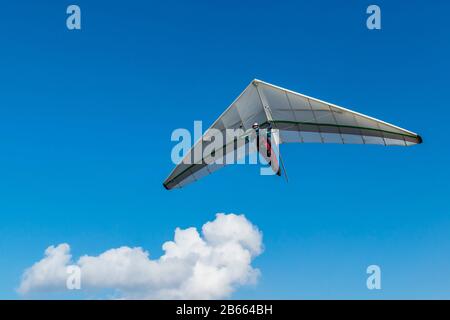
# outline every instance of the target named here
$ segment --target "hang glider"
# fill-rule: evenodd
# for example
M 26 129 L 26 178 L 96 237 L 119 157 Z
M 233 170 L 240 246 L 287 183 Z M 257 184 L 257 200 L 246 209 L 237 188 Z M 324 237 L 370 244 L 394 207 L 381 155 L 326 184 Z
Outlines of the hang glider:
M 352 144 L 373 144 L 389 146 L 409 146 L 422 143 L 422 138 L 417 134 L 374 118 L 301 94 L 258 80 L 253 80 L 238 97 L 212 125 L 186 155 L 181 163 L 177 165 L 163 184 L 166 189 L 180 188 L 205 176 L 223 167 L 225 160 L 221 163 L 213 160 L 217 158 L 217 151 L 209 153 L 204 151 L 213 143 L 209 137 L 214 132 L 220 131 L 225 137 L 228 133 L 228 129 L 242 129 L 246 134 L 242 135 L 239 143 L 234 142 L 227 145 L 226 140 L 219 146 L 220 157 L 225 157 L 239 149 L 243 152 L 237 152 L 236 159 L 248 156 L 252 151 L 248 146 L 250 140 L 246 137 L 252 134 L 255 124 L 260 128 L 269 128 L 272 132 L 269 140 L 265 139 L 258 140 L 257 149 L 279 175 L 280 169 L 274 159 L 275 151 L 270 155 L 270 150 L 284 143 L 329 143 Z M 193 162 L 195 153 L 201 155 Z

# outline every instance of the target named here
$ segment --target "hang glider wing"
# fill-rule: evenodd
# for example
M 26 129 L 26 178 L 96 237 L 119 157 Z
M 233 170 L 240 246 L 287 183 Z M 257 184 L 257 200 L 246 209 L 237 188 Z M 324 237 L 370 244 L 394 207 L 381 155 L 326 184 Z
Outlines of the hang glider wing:
M 417 134 L 390 124 L 350 110 L 313 98 L 278 87 L 258 80 L 257 86 L 262 98 L 264 105 L 268 107 L 271 113 L 273 126 L 279 129 L 281 143 L 297 142 L 310 143 L 331 143 L 354 144 L 371 144 L 408 146 L 421 143 L 421 137 Z
M 270 164 L 273 170 L 279 170 L 275 152 L 267 154 L 267 148 L 278 147 L 278 144 L 295 142 L 302 143 L 378 144 L 388 146 L 394 145 L 401 146 L 409 146 L 422 143 L 421 137 L 415 133 L 362 114 L 258 80 L 254 80 L 214 123 L 175 168 L 163 184 L 166 189 L 179 188 L 199 179 L 221 168 L 227 163 L 226 158 L 232 156 L 236 162 L 255 151 L 249 145 L 249 139 L 244 137 L 250 136 L 253 124 L 258 123 L 261 128 L 273 127 L 275 133 L 270 141 L 261 139 L 258 150 Z M 229 132 L 225 129 L 240 129 L 244 133 L 221 142 L 214 141 L 214 132 L 220 131 L 225 138 Z M 208 152 L 214 148 L 215 152 Z
M 227 156 L 237 154 L 236 161 L 249 154 L 248 140 L 252 135 L 251 130 L 253 123 L 265 123 L 267 120 L 257 89 L 252 82 L 241 94 L 225 111 L 213 124 L 205 133 L 201 140 L 197 141 L 194 146 L 184 158 L 180 164 L 178 164 L 163 184 L 166 189 L 179 188 L 189 183 L 197 180 L 221 168 L 225 165 Z M 242 133 L 237 139 L 236 143 L 226 144 L 227 138 L 219 145 L 219 152 L 216 151 L 213 155 L 206 151 L 214 141 L 204 141 L 213 135 L 214 131 L 219 130 L 225 138 L 227 134 L 226 129 L 241 129 Z

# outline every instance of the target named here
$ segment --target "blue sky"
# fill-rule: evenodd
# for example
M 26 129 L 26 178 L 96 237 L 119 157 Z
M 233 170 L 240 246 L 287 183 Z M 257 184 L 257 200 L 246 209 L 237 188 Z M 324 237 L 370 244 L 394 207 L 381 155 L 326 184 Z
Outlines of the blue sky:
M 122 3 L 78 0 L 82 13 L 82 31 L 68 31 L 65 25 L 67 1 L 5 1 L 0 10 L 0 200 L 0 298 L 20 298 L 16 291 L 23 270 L 41 258 L 45 247 L 64 242 L 70 243 L 74 256 L 85 254 L 95 255 L 121 245 L 145 247 L 154 258 L 162 254 L 161 243 L 172 238 L 175 227 L 201 226 L 218 212 L 242 213 L 264 233 L 265 252 L 253 262 L 262 274 L 257 285 L 238 289 L 233 298 L 450 298 L 450 213 L 449 196 L 448 83 L 450 48 L 448 18 L 449 4 L 444 1 L 375 1 L 382 9 L 382 31 L 369 31 L 365 26 L 367 1 L 229 1 L 221 3 L 208 1 L 129 1 Z M 379 118 L 421 134 L 425 144 L 409 148 L 387 148 L 375 146 L 325 145 L 286 145 L 281 148 L 290 179 L 288 184 L 281 178 L 260 176 L 257 166 L 232 166 L 183 189 L 168 192 L 160 185 L 172 168 L 170 135 L 175 128 L 191 128 L 195 119 L 210 125 L 254 77 Z M 382 268 L 382 291 L 367 291 L 365 269 L 372 263 Z

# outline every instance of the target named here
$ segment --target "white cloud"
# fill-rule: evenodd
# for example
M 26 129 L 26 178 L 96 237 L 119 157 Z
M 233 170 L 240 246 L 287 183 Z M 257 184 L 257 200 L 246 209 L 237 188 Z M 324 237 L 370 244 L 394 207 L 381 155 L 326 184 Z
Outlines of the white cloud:
M 72 262 L 69 244 L 50 246 L 45 252 L 45 257 L 24 272 L 18 291 L 23 294 L 66 290 L 67 266 L 75 264 L 80 267 L 82 290 L 108 289 L 116 291 L 117 298 L 216 299 L 229 297 L 238 286 L 255 283 L 259 275 L 259 271 L 251 266 L 252 260 L 262 252 L 262 233 L 242 215 L 228 214 L 217 214 L 216 219 L 203 225 L 201 236 L 196 228 L 176 229 L 174 240 L 165 242 L 162 247 L 165 253 L 158 259 L 149 259 L 149 253 L 140 248 L 122 247 L 108 250 L 97 256 L 81 256 L 76 263 Z

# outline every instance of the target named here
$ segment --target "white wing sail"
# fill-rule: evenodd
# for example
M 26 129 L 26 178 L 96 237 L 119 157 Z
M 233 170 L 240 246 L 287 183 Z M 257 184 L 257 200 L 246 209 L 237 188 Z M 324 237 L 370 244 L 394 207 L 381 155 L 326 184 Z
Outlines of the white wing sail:
M 408 146 L 421 143 L 421 137 L 415 133 L 376 119 L 338 106 L 260 81 L 258 81 L 258 88 L 266 105 L 270 108 L 274 126 L 280 130 L 281 143 L 297 142 L 308 143 L 331 143 L 354 144 L 371 144 Z
M 417 134 L 393 125 L 353 111 L 258 80 L 254 80 L 246 88 L 205 133 L 184 158 L 182 162 L 178 164 L 163 184 L 166 189 L 179 188 L 212 173 L 225 165 L 225 158 L 232 154 L 237 160 L 248 155 L 252 151 L 248 146 L 248 139 L 225 139 L 217 151 L 211 153 L 205 152 L 213 142 L 208 138 L 214 130 L 220 130 L 224 137 L 228 134 L 226 129 L 240 129 L 247 133 L 255 122 L 262 128 L 270 127 L 276 129 L 271 141 L 260 140 L 260 152 L 272 167 L 274 171 L 279 170 L 275 152 L 267 152 L 267 147 L 272 148 L 271 143 L 278 147 L 278 143 L 330 143 L 353 144 L 375 144 L 389 146 L 409 146 L 422 143 L 421 137 Z M 224 161 L 215 161 L 220 158 Z

